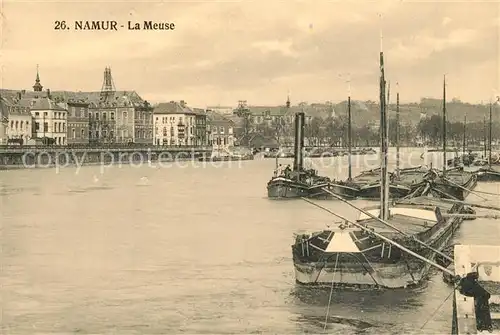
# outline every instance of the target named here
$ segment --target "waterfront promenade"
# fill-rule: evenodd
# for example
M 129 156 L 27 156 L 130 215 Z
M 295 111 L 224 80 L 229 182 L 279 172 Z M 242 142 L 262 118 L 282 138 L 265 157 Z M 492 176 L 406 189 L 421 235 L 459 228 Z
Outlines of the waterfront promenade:
M 0 146 L 0 170 L 45 167 L 50 167 L 58 165 L 70 166 L 71 165 L 77 165 L 108 164 L 116 162 L 123 164 L 139 162 L 156 161 L 172 161 L 198 158 L 212 151 L 212 147 L 202 146 L 162 146 L 136 144 L 132 145 L 110 145 L 50 146 L 42 145 L 20 146 Z

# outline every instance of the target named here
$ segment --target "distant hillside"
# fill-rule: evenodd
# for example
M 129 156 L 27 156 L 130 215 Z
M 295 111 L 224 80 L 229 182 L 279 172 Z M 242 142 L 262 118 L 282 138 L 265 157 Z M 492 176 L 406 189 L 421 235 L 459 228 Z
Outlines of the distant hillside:
M 447 113 L 447 120 L 450 122 L 463 122 L 465 115 L 467 115 L 467 122 L 479 122 L 483 121 L 483 117 L 489 118 L 489 105 L 476 105 L 465 103 L 455 100 L 446 103 Z M 442 115 L 442 101 L 437 99 L 422 99 L 420 103 L 400 104 L 400 118 L 404 123 L 418 124 L 422 113 L 430 117 L 433 115 Z M 380 111 L 379 104 L 371 101 L 351 101 L 351 110 L 353 122 L 356 126 L 363 126 L 378 120 Z M 340 117 L 347 117 L 347 100 L 334 105 L 336 115 Z M 500 113 L 500 106 L 493 106 L 493 121 L 500 122 L 500 116 L 495 116 Z M 392 103 L 389 106 L 389 115 L 392 119 L 396 114 L 396 104 Z

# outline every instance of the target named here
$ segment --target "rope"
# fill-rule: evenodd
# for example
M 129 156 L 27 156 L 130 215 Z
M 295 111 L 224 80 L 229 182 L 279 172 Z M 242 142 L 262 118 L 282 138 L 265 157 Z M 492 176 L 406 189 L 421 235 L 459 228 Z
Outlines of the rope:
M 330 308 L 332 298 L 334 287 L 334 280 L 338 263 L 339 253 L 337 253 L 336 258 L 333 275 L 332 277 L 331 288 L 329 298 L 325 320 L 324 331 L 326 331 L 328 319 Z
M 454 272 L 451 271 L 420 255 L 392 240 L 378 233 L 373 230 L 368 228 L 357 222 L 349 220 L 345 217 L 309 200 L 309 199 L 302 197 L 303 200 L 327 212 L 356 227 L 373 235 L 405 252 L 439 269 L 444 272 L 454 276 Z M 446 258 L 450 258 L 449 257 L 436 250 L 435 252 L 441 255 Z M 346 201 L 344 201 L 352 206 L 354 206 Z M 420 240 L 412 239 L 417 242 Z M 432 247 L 426 246 L 430 249 Z M 431 250 L 435 250 L 433 247 Z M 341 197 L 338 198 L 343 200 Z
M 345 203 L 357 210 L 370 217 L 393 229 L 399 233 L 406 237 L 410 237 L 411 236 L 407 234 L 393 225 L 390 224 L 386 221 L 354 205 L 348 201 L 347 201 L 341 197 L 336 195 L 328 190 L 323 188 L 323 192 L 324 191 L 330 194 Z M 426 248 L 431 250 L 432 251 L 441 255 L 441 256 L 453 261 L 453 260 L 446 255 L 444 254 L 440 251 L 427 244 L 413 236 L 412 236 L 414 241 L 415 241 Z
M 358 260 L 359 264 L 360 263 L 370 276 L 371 278 L 374 282 L 377 287 L 379 287 L 381 286 L 374 277 L 364 265 L 360 262 L 359 262 L 359 258 Z M 362 251 L 361 253 L 362 255 L 366 261 L 369 266 L 374 270 L 376 270 L 375 269 L 372 264 L 371 264 L 366 256 Z M 356 259 L 358 258 L 356 257 L 355 257 Z
M 437 308 L 430 316 L 427 320 L 421 327 L 420 329 L 422 329 L 433 319 L 436 314 L 442 307 L 452 295 L 454 293 L 458 286 L 458 285 L 459 284 L 455 285 L 453 289 L 450 293 L 445 299 Z

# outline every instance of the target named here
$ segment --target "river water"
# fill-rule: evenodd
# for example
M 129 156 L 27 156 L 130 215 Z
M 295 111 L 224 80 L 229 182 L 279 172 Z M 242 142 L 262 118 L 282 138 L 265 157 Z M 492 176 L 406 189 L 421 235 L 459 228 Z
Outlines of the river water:
M 98 166 L 76 168 L 5 171 L 0 173 L 1 271 L 1 334 L 166 334 L 170 333 L 237 334 L 271 333 L 275 334 L 322 333 L 329 296 L 328 291 L 298 289 L 295 284 L 290 246 L 293 242 L 293 233 L 303 229 L 322 229 L 336 221 L 332 216 L 300 200 L 274 201 L 266 199 L 266 184 L 275 166 L 273 158 L 242 162 L 225 162 L 216 166 L 184 163 L 184 167 L 175 166 L 162 168 L 125 166 L 102 169 Z M 327 333 L 360 334 L 449 333 L 451 324 L 451 298 L 430 318 L 452 291 L 436 272 L 424 288 L 412 291 L 360 292 L 333 292 Z M 500 237 L 498 221 L 478 219 L 464 222 L 456 237 L 456 242 L 468 243 L 497 244 Z M 335 159 L 337 166 L 319 166 L 319 160 L 310 160 L 323 174 L 345 178 L 347 167 L 338 168 L 338 162 L 346 162 L 346 157 Z M 353 219 L 356 215 L 355 211 L 336 201 L 321 201 L 323 205 Z M 479 184 L 477 190 L 500 193 L 499 184 Z M 485 196 L 491 204 L 500 205 L 497 199 Z M 487 201 L 471 194 L 469 201 Z M 412 158 L 416 163 L 420 159 L 418 154 Z

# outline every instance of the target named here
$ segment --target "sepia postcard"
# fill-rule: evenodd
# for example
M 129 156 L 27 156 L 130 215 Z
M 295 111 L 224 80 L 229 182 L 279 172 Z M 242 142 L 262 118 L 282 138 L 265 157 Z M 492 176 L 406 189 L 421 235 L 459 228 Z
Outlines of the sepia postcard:
M 65 334 L 455 334 L 500 333 L 500 1 L 291 1 L 208 0 L 202 1 L 0 0 L 0 335 Z

